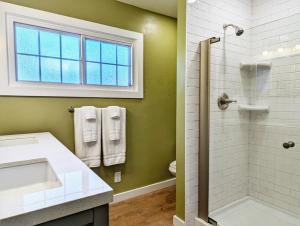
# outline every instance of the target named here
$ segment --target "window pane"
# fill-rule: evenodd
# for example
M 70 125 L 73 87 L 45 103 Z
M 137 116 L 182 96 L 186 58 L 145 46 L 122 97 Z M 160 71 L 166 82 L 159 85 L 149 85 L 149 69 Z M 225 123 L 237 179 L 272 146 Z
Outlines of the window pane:
M 116 64 L 116 44 L 107 43 L 105 42 L 101 42 L 101 60 L 103 63 L 107 63 Z
M 80 64 L 78 61 L 66 60 L 62 60 L 62 79 L 64 83 L 68 83 L 79 84 L 80 82 Z
M 131 52 L 132 46 L 123 44 L 118 44 L 113 42 L 93 40 L 94 39 L 85 39 L 85 66 L 86 64 L 85 76 L 87 84 L 103 85 L 118 86 L 131 86 Z M 98 67 L 98 62 L 102 63 L 101 64 L 101 68 Z M 100 76 L 97 75 L 100 73 Z
M 89 84 L 100 85 L 101 81 L 100 80 L 100 64 L 98 63 L 91 63 L 87 62 L 86 65 L 86 83 Z
M 117 66 L 113 65 L 102 64 L 102 85 L 114 85 L 115 87 L 116 83 L 116 67 Z
M 41 60 L 41 80 L 44 82 L 56 82 L 60 83 L 61 81 L 60 62 L 60 60 L 59 59 L 47 58 L 42 57 Z
M 117 63 L 123 65 L 130 65 L 131 55 L 130 50 L 132 49 L 129 46 L 119 45 L 117 47 Z
M 118 85 L 121 86 L 128 86 L 132 85 L 130 83 L 130 67 L 124 66 L 118 66 Z
M 59 57 L 60 57 L 60 35 L 56 33 L 43 31 L 40 31 L 40 53 L 42 56 Z
M 34 56 L 29 56 L 17 54 L 17 76 L 18 74 L 17 80 L 26 81 L 39 81 L 39 58 Z
M 17 24 L 15 28 L 16 45 L 16 49 L 17 53 L 35 54 L 35 55 L 39 54 L 39 50 L 38 39 L 39 34 L 38 30 L 25 27 L 22 26 Z
M 86 61 L 89 61 L 100 62 L 100 42 L 98 41 L 90 40 L 86 40 L 85 46 L 86 48 Z
M 78 36 L 73 36 L 61 35 L 62 49 L 62 58 L 69 59 L 79 60 L 80 58 L 80 37 Z

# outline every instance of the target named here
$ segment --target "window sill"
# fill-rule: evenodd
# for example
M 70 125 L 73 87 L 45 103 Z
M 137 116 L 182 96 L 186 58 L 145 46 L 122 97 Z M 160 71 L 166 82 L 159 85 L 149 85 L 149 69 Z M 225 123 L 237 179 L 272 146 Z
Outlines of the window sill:
M 139 99 L 143 98 L 143 90 L 137 90 L 120 87 L 116 88 L 117 87 L 79 87 L 81 86 L 76 87 L 72 86 L 68 87 L 64 86 L 60 88 L 54 87 L 56 88 L 46 87 L 29 87 L 31 86 L 25 87 L 10 86 L 1 88 L 0 92 L 0 96 L 28 96 L 51 97 L 80 97 L 103 98 L 135 98 Z

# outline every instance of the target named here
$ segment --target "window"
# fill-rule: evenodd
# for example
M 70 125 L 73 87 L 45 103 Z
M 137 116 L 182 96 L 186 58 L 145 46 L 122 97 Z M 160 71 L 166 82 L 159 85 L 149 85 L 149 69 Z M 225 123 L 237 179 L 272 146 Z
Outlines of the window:
M 111 86 L 123 86 L 128 87 L 132 85 L 131 80 L 131 61 L 131 45 L 124 44 L 87 38 L 81 35 L 57 31 L 18 23 L 14 24 L 16 59 L 16 81 L 47 82 L 69 84 L 81 84 Z M 81 51 L 82 47 L 85 54 L 81 57 Z
M 131 79 L 131 46 L 126 45 L 122 44 L 111 43 L 106 41 L 101 41 L 90 39 L 85 39 L 85 74 L 86 84 L 100 85 L 123 86 L 132 86 Z
M 0 95 L 49 96 L 111 97 L 126 98 L 143 98 L 143 34 L 116 28 L 41 11 L 0 2 L 0 8 L 4 8 L 0 15 L 6 22 L 6 27 L 1 26 L 0 43 L 7 47 L 0 53 L 4 60 L 0 67 Z
M 47 30 L 40 28 L 17 23 L 16 23 L 14 24 L 15 36 L 15 43 L 16 73 L 16 81 L 22 81 L 58 83 L 80 84 L 81 82 L 80 68 L 81 54 L 81 45 L 80 41 L 81 39 L 80 35 L 65 33 L 51 30 Z

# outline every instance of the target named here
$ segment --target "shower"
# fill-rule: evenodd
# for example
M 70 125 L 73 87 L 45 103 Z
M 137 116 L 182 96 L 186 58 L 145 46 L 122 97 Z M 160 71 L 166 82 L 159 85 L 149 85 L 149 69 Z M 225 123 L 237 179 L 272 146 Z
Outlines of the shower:
M 241 36 L 244 32 L 244 29 L 236 25 L 232 24 L 224 24 L 223 27 L 224 31 L 225 30 L 229 27 L 233 27 L 235 29 L 235 33 L 237 36 Z
M 296 82 L 296 64 L 300 64 L 300 52 L 296 52 L 295 44 L 300 34 L 299 27 L 294 26 L 288 30 L 282 28 L 282 24 L 292 24 L 300 21 L 300 13 L 273 21 L 260 21 L 248 28 L 236 25 L 245 21 L 241 20 L 235 24 L 227 23 L 221 26 L 217 21 L 211 35 L 218 33 L 222 35 L 221 39 L 211 38 L 201 41 L 199 47 L 195 47 L 193 51 L 199 51 L 199 107 L 199 130 L 194 132 L 198 137 L 198 149 L 190 149 L 191 153 L 198 151 L 198 201 L 198 219 L 199 225 L 234 226 L 300 226 L 300 178 L 299 174 L 300 168 L 300 157 L 299 147 L 300 137 L 298 133 L 300 116 L 291 119 L 287 111 L 299 112 L 300 108 L 296 109 L 292 106 L 295 100 L 300 101 L 300 93 L 295 94 L 297 88 L 292 84 Z M 285 82 L 286 75 L 289 75 L 289 84 L 282 86 L 271 85 Z M 280 35 L 286 35 L 290 39 L 279 39 Z M 229 106 L 236 98 L 239 102 Z M 197 35 L 202 36 L 202 29 Z M 191 192 L 191 200 L 195 194 Z M 279 48 L 284 49 L 284 55 Z M 195 122 L 193 117 L 189 122 Z M 192 157 L 188 162 L 193 163 Z M 220 12 L 216 8 L 216 15 Z M 272 35 L 269 31 L 276 31 Z M 194 83 L 194 78 L 189 81 Z

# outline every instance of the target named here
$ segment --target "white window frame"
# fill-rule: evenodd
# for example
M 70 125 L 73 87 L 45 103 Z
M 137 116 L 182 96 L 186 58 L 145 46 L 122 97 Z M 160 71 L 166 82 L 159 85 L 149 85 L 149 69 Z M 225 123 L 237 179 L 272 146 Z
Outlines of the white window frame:
M 38 10 L 6 3 L 0 1 L 0 96 L 40 96 L 83 97 L 125 98 L 143 98 L 143 34 L 100 24 Z M 16 71 L 14 33 L 14 24 L 15 22 L 67 32 L 73 33 L 97 39 L 130 44 L 132 47 L 132 86 L 128 87 L 87 85 L 46 83 L 40 82 L 22 82 L 16 80 Z

